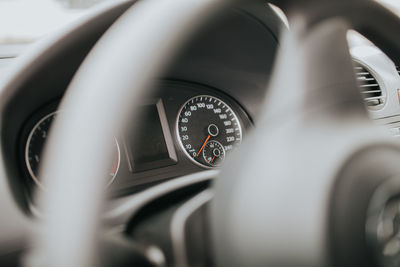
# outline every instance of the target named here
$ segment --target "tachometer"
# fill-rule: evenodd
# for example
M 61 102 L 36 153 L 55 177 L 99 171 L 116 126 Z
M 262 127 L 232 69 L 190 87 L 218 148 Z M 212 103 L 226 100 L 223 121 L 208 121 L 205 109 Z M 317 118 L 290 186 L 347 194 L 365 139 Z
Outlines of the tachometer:
M 44 117 L 40 120 L 36 124 L 31 131 L 29 135 L 26 143 L 25 152 L 25 160 L 28 171 L 30 175 L 37 185 L 42 186 L 38 175 L 40 162 L 41 160 L 43 150 L 52 122 L 57 114 L 57 112 L 54 112 Z M 119 146 L 117 140 L 115 140 L 115 158 L 113 163 L 110 169 L 109 180 L 107 184 L 111 183 L 115 177 L 118 171 L 120 163 L 120 151 Z
M 238 118 L 230 106 L 221 100 L 213 96 L 205 95 L 201 95 L 189 99 L 183 106 L 178 114 L 177 125 L 177 131 L 178 139 L 183 149 L 189 158 L 197 164 L 207 167 L 215 167 L 222 164 L 226 156 L 240 144 L 242 139 L 242 130 L 240 122 Z

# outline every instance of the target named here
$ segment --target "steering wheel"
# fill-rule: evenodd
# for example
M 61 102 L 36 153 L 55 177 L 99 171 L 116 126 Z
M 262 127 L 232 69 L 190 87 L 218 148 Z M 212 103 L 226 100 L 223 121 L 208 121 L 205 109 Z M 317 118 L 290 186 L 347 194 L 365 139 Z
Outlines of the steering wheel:
M 381 226 L 395 223 L 389 211 L 396 205 L 400 191 L 399 165 L 400 147 L 372 125 L 368 118 L 359 93 L 345 35 L 350 27 L 358 30 L 396 58 L 400 53 L 400 40 L 392 32 L 399 25 L 399 19 L 373 1 L 310 1 L 275 1 L 285 10 L 291 24 L 291 30 L 283 36 L 282 43 L 260 123 L 218 175 L 215 171 L 196 174 L 194 179 L 199 181 L 218 176 L 212 188 L 211 215 L 208 219 L 212 230 L 213 250 L 217 266 L 394 266 L 399 262 L 400 250 L 391 249 L 389 255 L 386 250 L 398 233 L 389 233 Z M 113 24 L 94 47 L 73 79 L 61 104 L 63 109 L 71 111 L 60 114 L 56 120 L 47 146 L 41 174 L 48 190 L 39 196 L 44 217 L 33 231 L 34 248 L 26 260 L 28 266 L 93 266 L 99 264 L 98 258 L 99 230 L 105 226 L 99 223 L 103 207 L 104 189 L 98 178 L 106 173 L 113 149 L 109 144 L 116 130 L 121 131 L 134 120 L 142 98 L 149 94 L 152 82 L 195 31 L 207 23 L 208 19 L 218 15 L 219 11 L 234 3 L 246 5 L 247 1 L 219 0 L 145 0 L 137 3 Z M 150 265 L 137 247 L 125 244 L 117 247 L 127 251 L 129 264 Z M 82 129 L 78 136 L 70 134 L 69 129 Z M 372 12 L 375 18 L 373 24 L 368 16 Z M 281 99 L 282 91 L 286 92 L 286 99 Z

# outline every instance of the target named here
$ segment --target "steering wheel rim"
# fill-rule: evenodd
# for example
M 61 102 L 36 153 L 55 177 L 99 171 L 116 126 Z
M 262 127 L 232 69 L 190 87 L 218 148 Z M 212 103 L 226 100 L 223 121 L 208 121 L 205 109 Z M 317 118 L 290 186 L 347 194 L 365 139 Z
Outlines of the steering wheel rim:
M 97 264 L 95 254 L 97 242 L 98 220 L 102 207 L 103 187 L 97 178 L 108 172 L 105 166 L 110 162 L 109 153 L 112 147 L 100 146 L 125 127 L 124 122 L 135 116 L 130 107 L 135 107 L 151 87 L 150 78 L 155 77 L 184 40 L 189 37 L 187 33 L 198 27 L 215 10 L 221 8 L 223 1 L 204 0 L 198 1 L 156 1 L 151 0 L 138 2 L 119 19 L 103 36 L 89 54 L 72 81 L 61 103 L 61 108 L 70 111 L 62 113 L 56 120 L 44 152 L 44 158 L 41 176 L 48 189 L 46 194 L 41 194 L 38 202 L 45 215 L 44 220 L 35 239 L 36 248 L 32 251 L 28 261 L 34 264 L 41 263 L 51 266 L 91 266 Z M 85 129 L 77 140 L 65 131 L 69 126 L 78 129 Z M 100 124 L 104 125 L 98 118 L 110 122 L 104 131 L 99 132 Z M 129 56 L 136 61 L 127 61 L 127 54 L 116 54 L 115 51 L 130 51 Z M 114 79 L 90 81 L 89 77 L 110 77 Z M 108 64 L 99 68 L 99 59 L 105 59 L 106 54 Z M 124 36 L 124 42 L 114 43 L 116 36 Z M 68 164 L 55 170 L 56 162 L 63 162 Z M 124 68 L 112 69 L 108 66 L 121 66 L 121 62 L 127 63 Z M 82 149 L 81 158 L 76 159 L 76 149 Z M 107 110 L 100 108 L 105 102 L 109 102 Z M 71 192 L 74 195 L 74 205 L 71 201 Z M 80 185 L 78 189 L 73 185 L 79 181 Z M 146 67 L 136 62 L 146 62 Z M 158 34 L 148 35 L 148 31 Z M 165 27 L 174 31 L 165 31 Z M 77 243 L 81 249 L 76 249 Z M 87 166 L 95 162 L 92 167 Z M 116 71 L 111 75 L 111 70 Z M 90 196 L 90 200 L 85 197 Z
M 110 129 L 122 130 L 124 122 L 128 121 L 128 114 L 135 114 L 127 105 L 137 106 L 138 102 L 146 93 L 146 89 L 151 87 L 150 79 L 158 74 L 192 31 L 204 23 L 205 19 L 233 1 L 186 1 L 157 1 L 149 0 L 138 3 L 110 28 L 91 52 L 72 82 L 62 103 L 64 109 L 74 111 L 61 116 L 55 122 L 46 152 L 42 174 L 49 192 L 41 197 L 42 205 L 46 218 L 39 234 L 38 249 L 32 254 L 34 258 L 43 260 L 50 266 L 90 266 L 95 264 L 94 255 L 98 225 L 97 219 L 101 211 L 102 187 L 97 178 L 108 171 L 105 167 L 110 159 L 107 155 L 111 148 L 99 147 L 99 143 L 105 146 L 113 133 Z M 129 57 L 148 64 L 145 69 L 132 62 L 125 64 L 126 67 L 118 72 L 110 70 L 103 62 L 113 65 L 126 60 L 127 56 L 121 53 L 110 55 L 105 54 L 111 47 L 118 51 L 131 51 Z M 161 33 L 158 29 L 172 16 L 164 10 L 174 10 L 173 20 L 168 21 L 169 28 L 174 29 L 174 34 L 164 33 L 137 40 L 137 36 L 146 36 L 142 28 L 143 23 L 147 25 L 146 31 Z M 86 129 L 78 142 L 67 133 L 69 128 L 85 128 L 89 121 L 92 125 Z M 96 168 L 90 168 L 82 161 L 75 159 L 76 148 L 80 148 L 84 159 L 96 159 Z M 95 104 L 106 103 L 106 99 L 110 105 L 107 112 L 102 112 L 104 120 L 111 123 L 106 127 L 98 120 L 100 107 Z M 89 217 L 83 228 L 78 228 L 77 218 L 81 221 L 80 213 Z M 72 205 L 69 193 L 74 192 L 78 204 L 84 202 L 88 205 Z M 71 185 L 75 181 L 84 182 L 81 190 L 75 191 Z M 58 162 L 67 162 L 69 166 L 60 171 Z M 113 43 L 120 36 L 125 36 L 127 42 Z M 80 242 L 84 249 L 76 251 L 76 242 Z M 155 52 L 156 44 L 162 42 L 164 46 Z M 360 105 L 356 108 L 365 116 L 365 111 Z M 107 87 L 118 88 L 111 94 Z M 60 236 L 60 229 L 64 229 L 67 234 Z M 106 79 L 107 74 L 111 76 L 114 82 Z M 81 170 L 76 176 L 71 170 Z M 100 66 L 94 73 L 92 66 Z M 89 202 L 86 198 L 87 194 L 93 198 Z M 129 77 L 129 79 L 118 80 L 119 77 Z M 184 7 L 184 12 L 175 12 Z M 91 101 L 90 112 L 86 112 Z M 56 242 L 64 246 L 53 246 Z M 136 47 L 131 47 L 131 43 L 136 43 Z M 117 114 L 122 118 L 115 120 Z M 97 130 L 102 128 L 101 135 Z M 118 82 L 115 87 L 115 78 Z M 135 84 L 134 90 L 131 85 Z M 361 100 L 356 97 L 360 104 Z

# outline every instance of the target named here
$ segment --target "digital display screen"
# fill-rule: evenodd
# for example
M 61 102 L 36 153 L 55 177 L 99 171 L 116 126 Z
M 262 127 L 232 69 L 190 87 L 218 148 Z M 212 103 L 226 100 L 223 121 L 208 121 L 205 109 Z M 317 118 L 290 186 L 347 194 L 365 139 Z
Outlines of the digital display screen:
M 176 163 L 175 151 L 171 151 L 173 148 L 172 140 L 166 120 L 165 113 L 161 101 L 158 101 L 156 104 L 145 106 L 140 109 L 140 120 L 132 124 L 131 137 L 129 142 L 132 171 L 136 172 L 171 165 Z

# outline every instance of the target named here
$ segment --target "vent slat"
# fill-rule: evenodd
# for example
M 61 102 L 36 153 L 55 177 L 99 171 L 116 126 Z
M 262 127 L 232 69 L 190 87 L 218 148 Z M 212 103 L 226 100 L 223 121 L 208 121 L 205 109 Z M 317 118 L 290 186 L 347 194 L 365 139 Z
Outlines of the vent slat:
M 379 85 L 377 84 L 363 84 L 361 85 L 359 86 L 364 88 L 367 87 L 379 87 Z
M 360 92 L 363 98 L 366 105 L 370 107 L 375 107 L 381 105 L 385 102 L 385 98 L 379 85 L 375 78 L 369 70 L 365 67 L 357 62 L 355 62 L 355 68 L 356 77 L 360 87 Z M 399 73 L 400 73 L 400 69 L 398 68 Z
M 369 101 L 365 101 L 365 104 L 368 106 L 376 106 L 381 104 L 382 103 L 378 100 L 373 100 Z
M 367 81 L 375 81 L 375 79 L 373 78 L 359 77 L 357 77 L 358 80 Z
M 382 91 L 380 90 L 371 90 L 367 91 L 363 91 L 360 93 L 364 94 L 375 93 L 379 93 Z
M 383 99 L 383 96 L 378 96 L 374 97 L 367 97 L 363 99 L 367 101 L 372 100 Z

